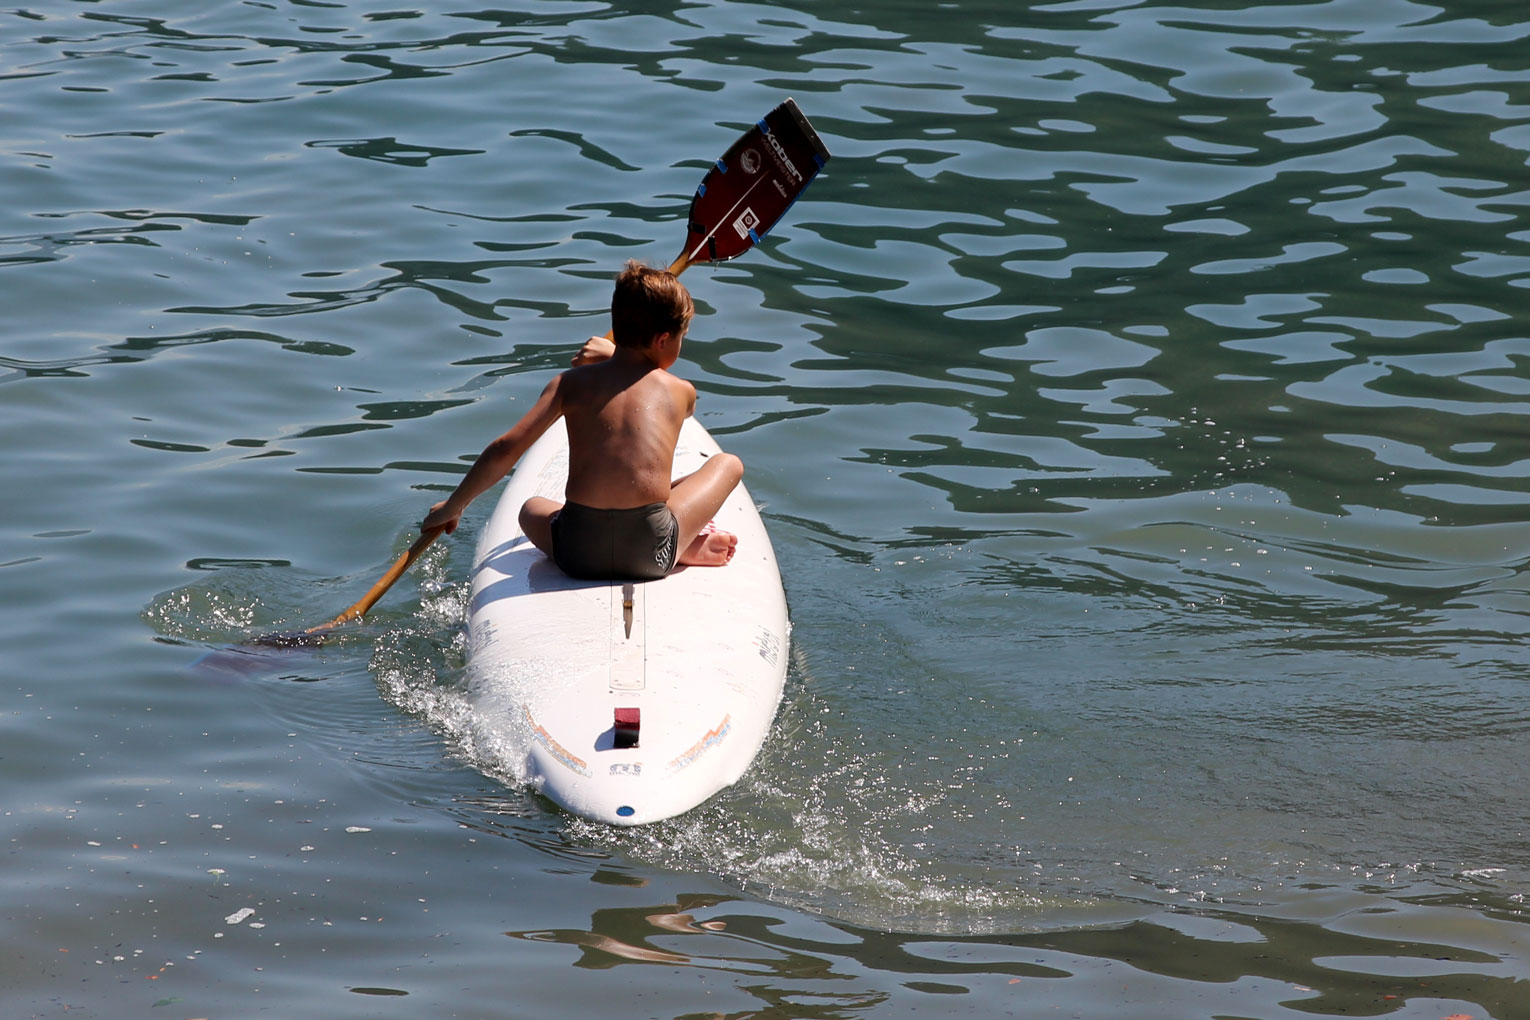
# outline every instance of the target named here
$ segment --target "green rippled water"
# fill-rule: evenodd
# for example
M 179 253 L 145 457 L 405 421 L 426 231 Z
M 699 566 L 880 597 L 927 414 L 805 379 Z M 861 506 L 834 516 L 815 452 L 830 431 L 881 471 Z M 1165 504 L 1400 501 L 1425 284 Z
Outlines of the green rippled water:
M 487 9 L 296 2 L 50 2 L 0 12 L 0 463 L 9 482 L 0 521 L 0 766 L 6 779 L 0 999 L 7 1016 L 572 1016 L 739 1017 L 990 1016 L 1522 1018 L 1529 975 L 1525 595 L 1530 253 L 1530 22 L 1510 4 L 1369 1 L 1276 4 L 694 3 L 666 9 L 582 1 Z M 700 419 L 745 462 L 783 567 L 794 624 L 792 672 L 773 738 L 742 783 L 681 820 L 622 832 L 573 821 L 519 785 L 506 729 L 473 713 L 463 671 L 466 579 L 483 505 L 360 625 L 318 649 L 241 651 L 242 636 L 320 622 L 355 600 L 407 544 L 421 514 L 604 321 L 611 274 L 630 255 L 668 263 L 699 176 L 742 128 L 792 94 L 835 154 L 826 172 L 761 246 L 740 261 L 686 275 L 700 308 L 682 370 L 701 390 Z

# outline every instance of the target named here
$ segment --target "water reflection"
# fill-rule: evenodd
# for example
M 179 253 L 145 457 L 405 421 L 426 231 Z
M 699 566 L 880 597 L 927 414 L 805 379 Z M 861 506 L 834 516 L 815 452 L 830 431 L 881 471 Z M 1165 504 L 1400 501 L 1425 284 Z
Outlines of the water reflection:
M 1351 909 L 1324 919 L 1263 917 L 1232 910 L 1160 915 L 1121 925 L 1040 935 L 927 938 L 784 916 L 745 902 L 712 895 L 684 895 L 671 902 L 596 910 L 587 929 L 506 931 L 512 939 L 579 948 L 573 966 L 590 970 L 649 965 L 707 969 L 759 1001 L 751 1007 L 686 1016 L 844 1018 L 863 1015 L 866 1008 L 940 1008 L 940 996 L 966 996 L 952 1004 L 991 1015 L 1078 1007 L 1082 1003 L 1150 1003 L 1151 1016 L 1406 1014 L 1421 1007 L 1444 1014 L 1516 1016 L 1518 984 L 1502 954 L 1518 941 L 1513 926 L 1458 911 L 1448 900 L 1426 906 L 1385 896 L 1327 893 L 1330 903 Z M 1470 927 L 1452 942 L 1419 938 L 1413 932 L 1448 918 Z

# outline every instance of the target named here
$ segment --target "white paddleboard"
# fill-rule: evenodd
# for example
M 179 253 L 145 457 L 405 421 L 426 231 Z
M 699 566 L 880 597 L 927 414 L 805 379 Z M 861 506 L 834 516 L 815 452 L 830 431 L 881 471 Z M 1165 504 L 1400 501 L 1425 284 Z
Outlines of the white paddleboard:
M 567 432 L 560 421 L 521 458 L 480 538 L 471 585 L 469 671 L 476 709 L 515 735 L 510 754 L 524 754 L 524 778 L 543 794 L 576 815 L 615 825 L 645 824 L 686 812 L 737 780 L 752 762 L 769 732 L 785 679 L 789 631 L 786 603 L 775 557 L 758 511 L 743 484 L 735 489 L 714 519 L 718 528 L 740 536 L 735 558 L 725 567 L 689 567 L 648 582 L 591 582 L 568 578 L 522 534 L 517 518 L 522 504 L 535 494 L 563 502 L 568 462 Z M 720 447 L 693 417 L 682 428 L 675 460 L 676 477 L 694 471 Z

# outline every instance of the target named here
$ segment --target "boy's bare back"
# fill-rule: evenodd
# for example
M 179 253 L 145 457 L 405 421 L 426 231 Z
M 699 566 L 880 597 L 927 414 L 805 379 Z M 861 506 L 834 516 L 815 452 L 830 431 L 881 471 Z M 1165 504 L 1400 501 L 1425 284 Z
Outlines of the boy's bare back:
M 695 387 L 666 371 L 676 363 L 693 310 L 689 296 L 672 275 L 631 262 L 617 279 L 612 305 L 614 344 L 594 337 L 576 357 L 576 366 L 551 381 L 519 421 L 486 447 L 450 496 L 432 508 L 421 529 L 454 531 L 466 506 L 505 474 L 538 437 L 563 418 L 569 442 L 569 472 L 563 504 L 537 495 L 521 507 L 520 522 L 526 536 L 572 576 L 654 578 L 680 566 L 721 566 L 732 558 L 738 539 L 708 524 L 742 476 L 742 463 L 732 454 L 718 453 L 684 478 L 672 479 L 675 451 L 684 420 L 695 410 Z
M 658 366 L 643 352 L 620 349 L 608 360 L 566 371 L 559 385 L 570 450 L 570 470 L 566 490 L 567 499 L 593 508 L 622 509 L 669 501 L 675 448 L 684 419 L 692 413 L 695 403 L 695 388 Z

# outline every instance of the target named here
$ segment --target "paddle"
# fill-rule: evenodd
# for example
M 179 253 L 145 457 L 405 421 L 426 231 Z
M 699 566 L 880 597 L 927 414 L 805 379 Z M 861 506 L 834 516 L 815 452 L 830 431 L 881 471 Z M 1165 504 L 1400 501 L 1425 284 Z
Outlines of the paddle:
M 742 135 L 707 172 L 693 196 L 687 218 L 687 235 L 684 248 L 667 270 L 677 276 L 696 261 L 719 262 L 734 259 L 754 245 L 775 225 L 829 159 L 830 153 L 792 99 L 788 98 Z M 253 643 L 285 646 L 318 643 L 327 631 L 363 616 L 409 568 L 441 532 L 424 532 L 360 600 L 328 622 L 298 633 L 257 638 Z
M 754 246 L 777 223 L 831 157 L 829 151 L 793 100 L 789 97 L 742 135 L 707 172 L 693 196 L 687 218 L 687 237 L 683 249 L 667 270 L 677 276 L 696 261 L 719 262 L 734 259 Z
M 829 152 L 792 99 L 788 98 L 737 140 L 708 172 L 694 194 L 688 217 L 688 235 L 681 253 L 668 269 L 677 275 L 695 261 L 721 262 L 736 258 L 755 244 L 774 226 L 830 158 Z

